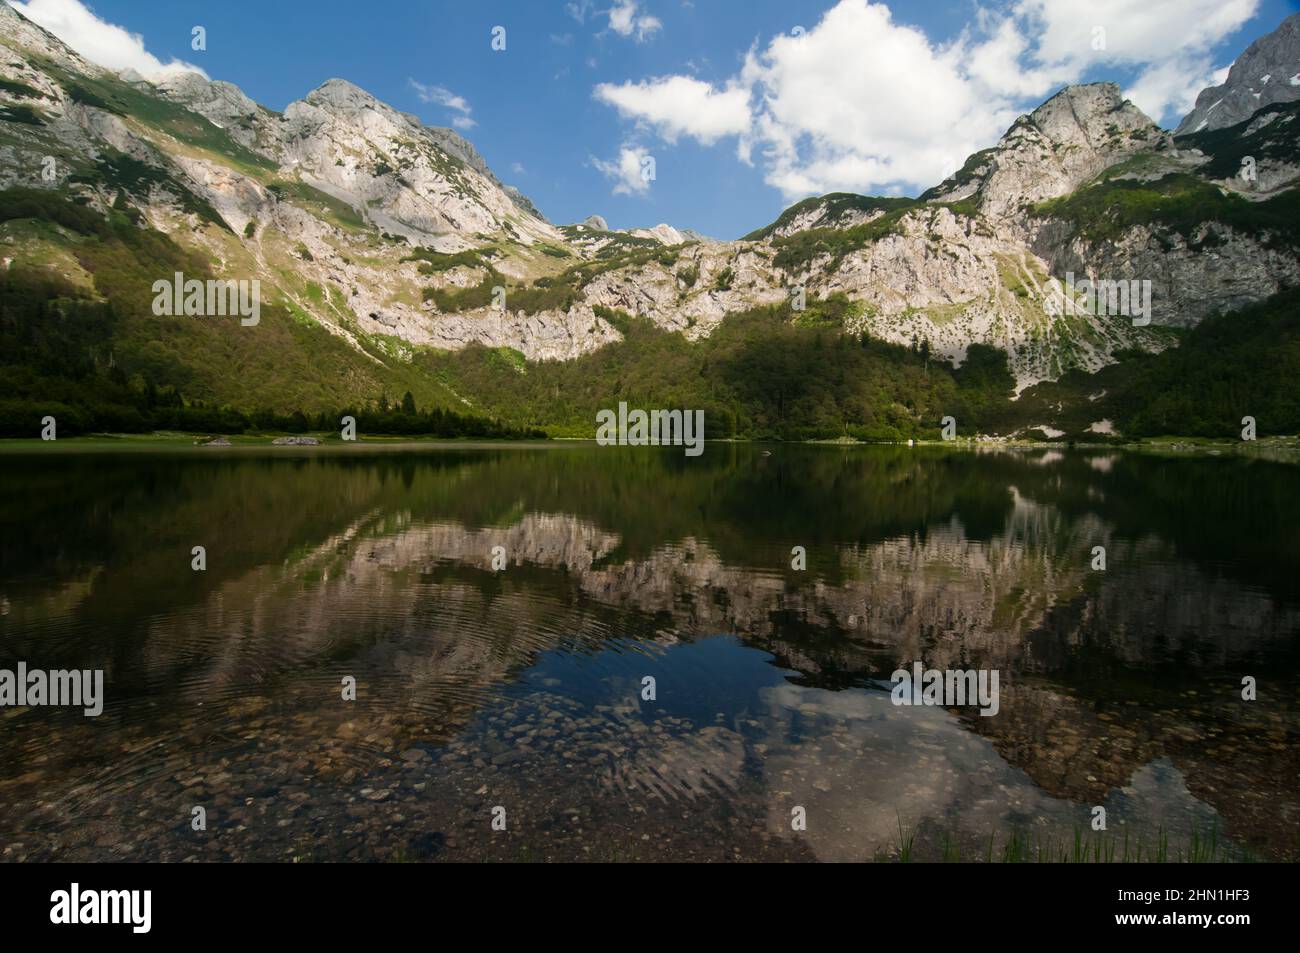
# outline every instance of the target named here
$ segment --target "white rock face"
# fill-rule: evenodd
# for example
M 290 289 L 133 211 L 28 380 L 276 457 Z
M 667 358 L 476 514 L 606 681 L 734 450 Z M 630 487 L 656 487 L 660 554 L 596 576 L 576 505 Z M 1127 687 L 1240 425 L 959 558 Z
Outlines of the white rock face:
M 631 229 L 630 234 L 636 237 L 651 238 L 666 246 L 677 245 L 683 243 L 685 239 L 681 232 L 669 225 L 662 223 L 648 229 L 644 228 Z
M 1066 88 L 1011 126 L 990 157 L 989 170 L 973 194 L 982 212 L 996 221 L 1019 218 L 1026 205 L 1069 194 L 1110 167 L 1143 152 L 1172 146 L 1171 138 L 1135 106 L 1123 99 L 1115 83 L 1099 83 Z
M 849 210 L 838 215 L 831 215 L 825 205 L 817 205 L 794 215 L 790 221 L 775 228 L 772 233 L 773 237 L 786 238 L 799 232 L 814 228 L 824 228 L 829 227 L 845 229 L 868 223 L 887 214 L 881 210 Z
M 790 275 L 772 265 L 771 241 L 687 247 L 672 270 L 657 263 L 602 274 L 586 287 L 586 302 L 638 314 L 693 339 L 710 334 L 729 312 L 788 301 L 791 287 L 803 285 L 808 302 L 841 293 L 859 305 L 859 313 L 844 329 L 905 345 L 926 339 L 936 357 L 962 361 L 972 341 L 1006 349 L 1019 387 L 1059 376 L 1068 366 L 1094 370 L 1112 361 L 1111 352 L 1122 347 L 1163 348 L 1162 337 L 1125 319 L 1058 316 L 1061 309 L 1048 284 L 1048 263 L 1013 237 L 997 234 L 985 223 L 942 207 L 921 207 L 903 217 L 897 232 L 847 254 L 834 270 L 826 271 L 829 255 L 814 259 L 804 270 Z M 686 269 L 698 270 L 695 287 L 686 289 L 679 275 Z M 731 275 L 727 290 L 716 286 L 726 271 Z M 1070 364 L 1062 363 L 1063 351 L 1068 350 Z
M 563 240 L 557 231 L 545 221 L 524 212 L 493 179 L 441 146 L 450 140 L 423 127 L 352 84 L 338 79 L 329 81 L 286 109 L 278 135 L 280 163 L 297 171 L 307 182 L 353 205 L 381 229 L 407 237 L 415 243 L 441 239 L 446 249 L 472 247 L 467 236 L 488 235 L 523 242 Z
M 1300 281 L 1300 260 L 1292 248 L 1275 248 L 1216 224 L 1205 225 L 1192 236 L 1158 237 L 1148 228 L 1136 228 L 1119 240 L 1100 246 L 1069 237 L 1062 226 L 1048 222 L 1038 233 L 1033 247 L 1041 252 L 1053 275 L 1071 272 L 1080 277 L 1138 279 L 1152 281 L 1152 324 L 1188 328 L 1214 312 L 1236 310 L 1259 301 Z
M 590 307 L 577 306 L 566 312 L 549 311 L 533 314 L 501 312 L 488 309 L 465 314 L 441 315 L 425 325 L 427 337 L 422 343 L 449 349 L 458 349 L 472 343 L 493 347 L 509 347 L 519 351 L 532 360 L 569 360 L 621 339 L 619 332 L 593 312 Z
M 153 84 L 155 93 L 180 104 L 203 116 L 228 133 L 237 142 L 255 152 L 273 152 L 276 139 L 277 117 L 247 97 L 235 84 L 208 80 L 198 73 L 183 72 L 163 75 Z

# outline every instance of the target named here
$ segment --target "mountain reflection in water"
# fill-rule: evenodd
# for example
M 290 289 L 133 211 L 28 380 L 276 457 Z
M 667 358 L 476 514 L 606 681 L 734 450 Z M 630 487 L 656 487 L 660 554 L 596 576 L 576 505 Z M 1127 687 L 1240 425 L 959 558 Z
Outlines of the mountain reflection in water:
M 1219 846 L 1264 859 L 1298 859 L 1297 636 L 1300 631 L 1300 468 L 1249 458 L 1170 458 L 1123 452 L 780 447 L 710 444 L 704 455 L 594 447 L 440 449 L 425 452 L 231 451 L 6 455 L 0 477 L 0 667 L 104 668 L 107 699 L 101 718 L 57 708 L 0 708 L 0 835 L 4 859 L 880 859 L 892 857 L 999 859 L 1009 842 L 1068 851 L 1102 805 L 1117 854 L 1167 839 L 1170 858 L 1210 834 Z M 889 674 L 920 659 L 929 667 L 999 670 L 1000 712 L 891 705 Z M 207 808 L 208 831 L 191 831 L 191 807 Z M 190 570 L 193 546 L 207 547 L 207 571 Z M 1258 701 L 1241 700 L 1244 675 L 1258 680 Z M 357 701 L 341 699 L 343 677 L 357 678 Z M 1105 546 L 1107 570 L 1091 570 L 1093 546 Z M 508 569 L 492 571 L 492 547 L 505 547 Z M 806 547 L 807 570 L 791 569 L 793 546 Z M 807 831 L 791 830 L 792 808 L 806 809 Z M 494 806 L 506 808 L 507 830 L 490 829 Z M 655 677 L 656 700 L 641 699 L 644 677 Z

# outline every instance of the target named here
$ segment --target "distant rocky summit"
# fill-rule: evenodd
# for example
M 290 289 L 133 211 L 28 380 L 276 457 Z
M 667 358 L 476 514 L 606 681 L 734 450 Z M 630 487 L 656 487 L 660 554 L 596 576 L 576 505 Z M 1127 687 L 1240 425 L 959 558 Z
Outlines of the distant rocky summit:
M 1205 88 L 1198 95 L 1194 109 L 1182 121 L 1176 129 L 1178 135 L 1230 127 L 1248 119 L 1258 110 L 1269 105 L 1300 100 L 1300 12 L 1287 18 L 1275 31 L 1253 42 L 1233 64 L 1223 85 Z

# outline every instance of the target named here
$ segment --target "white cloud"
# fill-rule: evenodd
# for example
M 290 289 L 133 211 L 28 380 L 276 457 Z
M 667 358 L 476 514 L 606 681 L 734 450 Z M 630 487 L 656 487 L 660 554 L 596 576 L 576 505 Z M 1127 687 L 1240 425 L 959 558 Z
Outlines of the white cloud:
M 634 37 L 637 43 L 643 42 L 655 33 L 662 29 L 662 21 L 651 15 L 638 13 L 638 0 L 620 0 L 608 11 L 609 28 L 622 37 Z
M 165 63 L 146 50 L 142 37 L 99 18 L 80 0 L 12 0 L 11 5 L 21 14 L 53 34 L 82 56 L 94 63 L 115 71 L 132 69 L 148 79 L 183 72 L 195 72 L 207 77 L 205 70 L 188 62 L 172 59 Z
M 762 53 L 749 56 L 744 72 L 755 85 L 760 114 L 757 133 L 768 163 L 767 180 L 791 197 L 808 192 L 934 184 L 959 167 L 967 155 L 995 139 L 1018 113 L 1005 96 L 992 96 L 968 75 L 963 47 L 935 47 L 919 29 L 893 22 L 889 8 L 861 0 L 843 0 L 802 36 L 778 36 Z
M 973 83 L 992 95 L 1040 99 L 1066 80 L 1061 70 L 1041 66 L 1031 67 L 1026 61 L 1029 42 L 1022 25 L 1010 17 L 997 21 L 986 15 L 986 32 L 983 40 L 968 49 L 966 74 Z
M 1033 54 L 1038 62 L 1078 67 L 1097 62 L 1136 64 L 1151 63 L 1160 64 L 1186 54 L 1203 53 L 1255 15 L 1259 0 L 1089 0 L 1087 4 L 1071 0 L 1018 0 L 1012 14 L 1037 36 Z M 1104 29 L 1104 49 L 1094 49 L 1097 27 Z
M 471 115 L 472 109 L 466 100 L 445 87 L 423 84 L 409 77 L 407 82 L 416 92 L 419 99 L 423 102 L 443 106 L 460 114 L 451 119 L 452 125 L 459 129 L 468 129 L 478 125 Z
M 1105 65 L 1139 68 L 1139 75 L 1125 94 L 1154 119 L 1172 125 L 1193 106 L 1197 91 L 1214 82 L 1209 50 L 1238 29 L 1258 12 L 1259 0 L 1092 0 L 1086 5 L 1073 0 L 1018 0 L 1013 14 L 1037 38 L 1031 54 L 1038 67 L 1059 75 L 1063 82 L 1074 82 L 1090 67 Z
M 866 0 L 841 0 L 800 36 L 780 35 L 750 50 L 739 73 L 722 84 L 710 84 L 685 74 L 596 87 L 593 95 L 670 144 L 685 136 L 707 145 L 734 134 L 743 162 L 759 153 L 766 181 L 790 199 L 828 191 L 895 192 L 929 187 L 955 171 L 970 154 L 993 143 L 1018 115 L 1035 107 L 1056 90 L 1108 65 L 1137 74 L 1127 95 L 1154 118 L 1171 126 L 1192 104 L 1199 89 L 1215 81 L 1208 52 L 1254 14 L 1259 0 L 1100 0 L 1084 5 L 1075 0 L 1008 0 L 999 7 L 979 7 L 971 25 L 950 43 L 935 43 L 921 29 L 894 21 L 887 5 Z
M 580 24 L 584 24 L 588 13 L 593 8 L 593 0 L 577 0 L 577 2 L 570 2 L 565 4 L 565 10 L 574 20 Z
M 615 183 L 613 194 L 638 195 L 645 195 L 649 192 L 651 177 L 644 171 L 647 167 L 646 160 L 651 159 L 647 150 L 638 146 L 624 145 L 620 150 L 618 159 L 607 161 L 592 157 L 591 162 L 601 172 Z
M 750 126 L 749 91 L 738 86 L 717 90 L 707 83 L 690 77 L 678 75 L 619 85 L 604 83 L 595 88 L 594 97 L 613 106 L 625 117 L 636 119 L 650 125 L 668 142 L 676 142 L 681 135 L 687 135 L 707 145 L 724 136 L 744 134 Z
M 1200 91 L 1208 86 L 1217 85 L 1215 78 L 1216 72 L 1206 58 L 1177 58 L 1154 65 L 1144 71 L 1123 94 L 1149 116 L 1158 117 L 1169 115 L 1180 117 L 1187 114 L 1193 107 Z

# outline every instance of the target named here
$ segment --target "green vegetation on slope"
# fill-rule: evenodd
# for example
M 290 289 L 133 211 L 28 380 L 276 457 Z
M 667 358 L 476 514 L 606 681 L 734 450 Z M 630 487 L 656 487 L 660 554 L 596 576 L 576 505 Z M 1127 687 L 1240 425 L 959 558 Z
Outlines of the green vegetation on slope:
M 0 122 L 8 122 L 36 126 L 44 126 L 45 122 L 40 113 L 28 106 L 21 105 L 0 105 Z
M 528 314 L 549 310 L 566 310 L 577 301 L 582 289 L 600 274 L 622 268 L 643 266 L 653 261 L 668 267 L 675 265 L 679 256 L 678 249 L 666 248 L 657 243 L 651 248 L 639 248 L 608 257 L 579 263 L 571 266 L 557 275 L 539 277 L 529 286 L 513 285 L 482 256 L 475 264 L 488 272 L 478 285 L 462 288 L 425 288 L 424 300 L 432 300 L 440 311 L 454 313 L 483 308 L 493 303 L 493 287 L 506 288 L 506 308 L 512 312 L 523 311 Z M 420 249 L 407 260 L 420 259 L 440 271 L 443 258 L 454 257 L 459 264 L 469 264 L 471 252 L 460 252 L 455 256 L 442 256 Z
M 1066 438 L 1096 438 L 1087 429 L 1091 422 L 1109 418 L 1127 439 L 1171 435 L 1216 438 L 1239 437 L 1244 415 L 1256 418 L 1259 436 L 1300 433 L 1300 289 L 1291 289 L 1251 308 L 1210 317 L 1182 335 L 1180 345 L 1157 354 L 1126 352 L 1117 355 L 1122 361 L 1091 375 L 1074 370 L 1055 382 L 1045 382 L 1025 391 L 1017 401 L 990 415 L 1002 432 L 1047 422 L 1066 432 Z
M 92 171 L 71 176 L 70 181 L 125 192 L 146 201 L 154 187 L 162 188 L 176 197 L 185 212 L 194 214 L 202 220 L 229 231 L 229 226 L 209 203 L 165 171 L 115 150 L 106 150 Z
M 148 370 L 129 376 L 112 347 L 119 318 L 111 304 L 93 299 L 63 279 L 32 269 L 19 268 L 0 272 L 0 353 L 6 357 L 0 367 L 0 437 L 33 437 L 40 433 L 44 416 L 54 416 L 62 437 L 91 432 L 131 433 L 158 430 L 236 434 L 252 429 L 296 433 L 338 430 L 343 415 L 356 417 L 360 434 L 395 434 L 445 437 L 514 438 L 545 436 L 540 431 L 510 427 L 480 416 L 459 414 L 436 407 L 421 414 L 409 390 L 401 403 L 390 406 L 382 393 L 377 406 L 347 406 L 309 413 L 262 407 L 249 412 L 187 399 L 175 385 L 159 388 Z
M 974 433 L 980 428 L 983 409 L 1011 396 L 1012 381 L 1003 352 L 974 345 L 969 363 L 981 372 L 957 371 L 923 353 L 861 336 L 846 336 L 834 327 L 848 306 L 847 301 L 809 302 L 809 311 L 796 315 L 785 305 L 729 315 L 708 338 L 694 343 L 641 319 L 610 312 L 609 317 L 625 334 L 625 340 L 570 361 L 528 364 L 525 373 L 504 374 L 494 349 L 472 347 L 457 353 L 423 352 L 418 363 L 461 393 L 477 395 L 496 417 L 547 428 L 554 435 L 592 436 L 597 411 L 626 400 L 632 407 L 704 409 L 707 433 L 712 437 L 893 440 L 937 434 L 942 415 L 953 414 L 962 433 Z
M 44 72 L 59 83 L 70 98 L 77 102 L 111 112 L 122 117 L 134 119 L 185 144 L 220 156 L 238 170 L 254 176 L 263 176 L 274 171 L 276 167 L 274 163 L 246 148 L 231 137 L 229 133 L 202 116 L 176 103 L 149 94 L 145 91 L 115 77 L 107 75 L 92 77 L 70 73 L 52 61 L 33 56 L 33 62 Z
M 1200 175 L 1216 179 L 1226 179 L 1240 174 L 1243 159 L 1250 155 L 1258 162 L 1265 159 L 1294 162 L 1297 152 L 1297 141 L 1300 137 L 1300 100 L 1287 103 L 1275 103 L 1261 108 L 1247 120 L 1226 128 L 1191 133 L 1176 137 L 1180 147 L 1197 149 L 1211 157 L 1209 162 L 1197 170 Z M 1251 124 L 1259 124 L 1258 128 L 1249 134 L 1245 131 Z
M 409 255 L 400 259 L 404 262 L 417 261 L 421 262 L 419 269 L 422 274 L 433 274 L 449 270 L 456 267 L 490 267 L 489 256 L 492 249 L 468 249 L 453 253 L 443 253 L 421 247 L 416 249 Z
M 919 196 L 919 200 L 923 202 L 932 200 L 968 184 L 974 180 L 979 169 L 988 162 L 997 151 L 997 147 L 992 147 L 971 154 L 961 168 L 938 185 L 924 192 Z
M 39 99 L 45 97 L 41 92 L 27 84 L 17 81 L 0 78 L 0 91 L 19 98 Z
M 859 212 L 868 213 L 876 211 L 887 213 L 895 212 L 915 207 L 919 204 L 918 200 L 905 197 L 866 196 L 853 193 L 838 192 L 802 200 L 789 207 L 772 223 L 743 236 L 743 241 L 759 241 L 772 235 L 779 229 L 790 225 L 802 215 L 820 208 L 825 208 L 824 220 L 836 221 L 847 212 Z
M 345 230 L 360 230 L 366 228 L 366 223 L 362 216 L 351 205 L 301 181 L 276 180 L 268 184 L 267 188 L 279 198 L 293 201 L 319 217 Z
M 1291 190 L 1261 202 L 1253 202 L 1190 175 L 1175 172 L 1153 181 L 1111 179 L 1090 185 L 1069 195 L 1038 204 L 1032 208 L 1037 216 L 1061 219 L 1073 223 L 1083 238 L 1098 243 L 1116 240 L 1136 226 L 1151 226 L 1192 239 L 1202 227 L 1215 223 L 1260 240 L 1266 247 L 1300 246 L 1300 190 Z M 1197 250 L 1222 244 L 1227 238 L 1211 230 L 1191 246 Z
M 896 200 L 907 203 L 868 222 L 847 228 L 814 228 L 801 231 L 786 237 L 773 239 L 772 243 L 776 251 L 772 264 L 790 273 L 799 273 L 807 270 L 816 259 L 823 256 L 830 256 L 823 269 L 829 273 L 837 270 L 844 257 L 888 236 L 901 233 L 903 218 L 919 209 L 945 207 L 959 215 L 973 217 L 978 213 L 971 203 L 945 203 L 931 206 L 921 205 L 912 200 Z
M 64 247 L 93 278 L 94 296 L 68 281 L 52 279 L 46 270 L 16 264 L 4 273 L 0 301 L 4 331 L 0 357 L 0 400 L 27 402 L 31 412 L 58 402 L 77 409 L 90 429 L 135 429 L 124 408 L 137 406 L 135 396 L 151 392 L 183 394 L 182 404 L 196 408 L 229 407 L 248 414 L 269 407 L 284 415 L 300 409 L 309 414 L 340 407 L 367 405 L 385 393 L 411 391 L 423 406 L 467 410 L 458 396 L 411 364 L 388 356 L 383 341 L 362 336 L 363 353 L 285 304 L 263 298 L 259 325 L 244 328 L 236 317 L 161 317 L 153 314 L 153 283 L 181 272 L 188 278 L 211 278 L 206 258 L 182 248 L 164 234 L 138 226 L 133 212 L 113 209 L 108 218 L 59 194 L 45 190 L 15 189 L 0 192 L 0 225 L 16 220 L 46 229 L 50 241 Z M 203 424 L 194 429 L 213 432 L 223 427 Z

